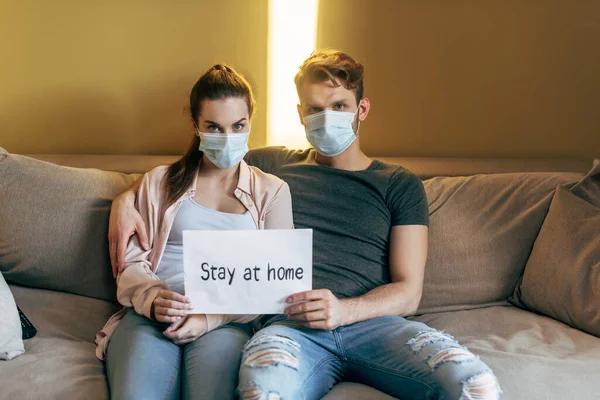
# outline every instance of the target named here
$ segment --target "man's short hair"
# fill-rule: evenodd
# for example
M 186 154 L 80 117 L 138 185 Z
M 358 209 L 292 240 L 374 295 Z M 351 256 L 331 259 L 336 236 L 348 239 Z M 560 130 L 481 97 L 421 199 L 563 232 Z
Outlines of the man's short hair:
M 323 82 L 329 80 L 337 87 L 341 83 L 347 90 L 355 90 L 357 105 L 363 96 L 363 77 L 364 69 L 363 65 L 355 60 L 347 54 L 337 50 L 323 50 L 315 52 L 308 58 L 304 62 L 295 77 L 295 82 L 298 94 L 300 95 L 300 90 L 303 84 L 307 80 L 310 82 Z

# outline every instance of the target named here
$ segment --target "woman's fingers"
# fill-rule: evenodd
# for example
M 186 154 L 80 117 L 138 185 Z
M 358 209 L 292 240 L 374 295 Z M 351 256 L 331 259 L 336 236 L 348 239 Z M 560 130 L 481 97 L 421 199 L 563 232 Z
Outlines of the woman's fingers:
M 178 293 L 167 290 L 160 290 L 153 302 L 154 312 L 154 316 L 157 321 L 170 323 L 178 321 L 183 317 L 189 314 L 189 312 L 193 307 L 188 298 Z
M 165 308 L 169 308 L 179 310 L 190 310 L 194 307 L 192 305 L 188 303 L 184 303 L 172 300 L 165 299 L 163 298 L 157 297 L 154 302 L 155 306 L 159 306 Z
M 167 323 L 171 323 L 175 322 L 179 320 L 184 317 L 178 316 L 168 316 L 156 314 L 155 319 L 159 322 Z
M 157 297 L 160 297 L 165 299 L 170 300 L 176 301 L 182 303 L 191 303 L 191 300 L 187 297 L 180 294 L 169 290 L 163 290 L 160 290 Z
M 155 314 L 156 316 L 160 315 L 167 316 L 184 316 L 188 315 L 188 311 L 186 310 L 172 308 L 168 307 L 164 307 L 157 304 L 155 306 Z

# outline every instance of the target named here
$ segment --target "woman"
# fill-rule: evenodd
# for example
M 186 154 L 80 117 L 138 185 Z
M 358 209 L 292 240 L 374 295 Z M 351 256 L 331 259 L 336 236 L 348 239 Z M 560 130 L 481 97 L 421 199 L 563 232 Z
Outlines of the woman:
M 200 78 L 193 88 L 190 97 L 190 111 L 196 133 L 188 151 L 180 160 L 169 166 L 160 166 L 145 175 L 139 188 L 136 203 L 148 230 L 150 249 L 146 252 L 134 237 L 127 250 L 125 267 L 117 277 L 117 299 L 126 307 L 111 318 L 96 338 L 98 358 L 105 356 L 112 399 L 142 398 L 147 399 L 179 398 L 222 399 L 234 397 L 242 350 L 252 333 L 248 323 L 256 316 L 191 314 L 193 306 L 184 294 L 182 231 L 187 230 L 224 230 L 291 229 L 293 225 L 290 193 L 287 185 L 280 179 L 249 166 L 242 160 L 248 150 L 247 143 L 255 104 L 250 85 L 242 76 L 226 65 L 215 65 Z

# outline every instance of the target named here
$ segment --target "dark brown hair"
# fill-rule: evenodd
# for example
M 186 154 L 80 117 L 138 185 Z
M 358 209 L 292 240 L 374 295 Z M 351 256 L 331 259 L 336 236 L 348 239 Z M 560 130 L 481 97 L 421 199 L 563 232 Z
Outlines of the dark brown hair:
M 244 98 L 247 104 L 249 117 L 252 118 L 255 107 L 255 99 L 250 85 L 246 79 L 232 68 L 224 64 L 216 64 L 201 76 L 192 89 L 190 96 L 189 110 L 195 128 L 198 129 L 198 120 L 201 113 L 202 100 L 216 100 L 233 97 Z M 165 182 L 167 195 L 167 205 L 171 205 L 188 190 L 202 161 L 203 153 L 199 150 L 200 138 L 195 134 L 192 142 L 184 156 L 179 160 L 169 166 Z
M 303 83 L 308 79 L 309 82 L 323 82 L 329 80 L 337 87 L 340 81 L 345 88 L 349 90 L 355 90 L 357 105 L 363 97 L 363 80 L 364 68 L 362 64 L 356 61 L 347 54 L 337 50 L 323 50 L 314 53 L 304 61 L 295 77 L 296 88 L 299 95 Z

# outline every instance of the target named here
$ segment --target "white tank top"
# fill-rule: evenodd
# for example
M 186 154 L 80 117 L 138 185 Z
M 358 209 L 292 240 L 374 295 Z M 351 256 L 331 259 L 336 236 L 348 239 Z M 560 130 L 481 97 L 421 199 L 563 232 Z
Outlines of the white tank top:
M 221 212 L 207 208 L 197 203 L 190 198 L 183 201 L 182 202 L 173 223 L 161 261 L 157 270 L 157 275 L 160 279 L 168 284 L 170 290 L 184 294 L 183 249 L 183 230 L 256 230 L 257 228 L 253 218 L 249 212 L 242 214 L 233 214 Z

